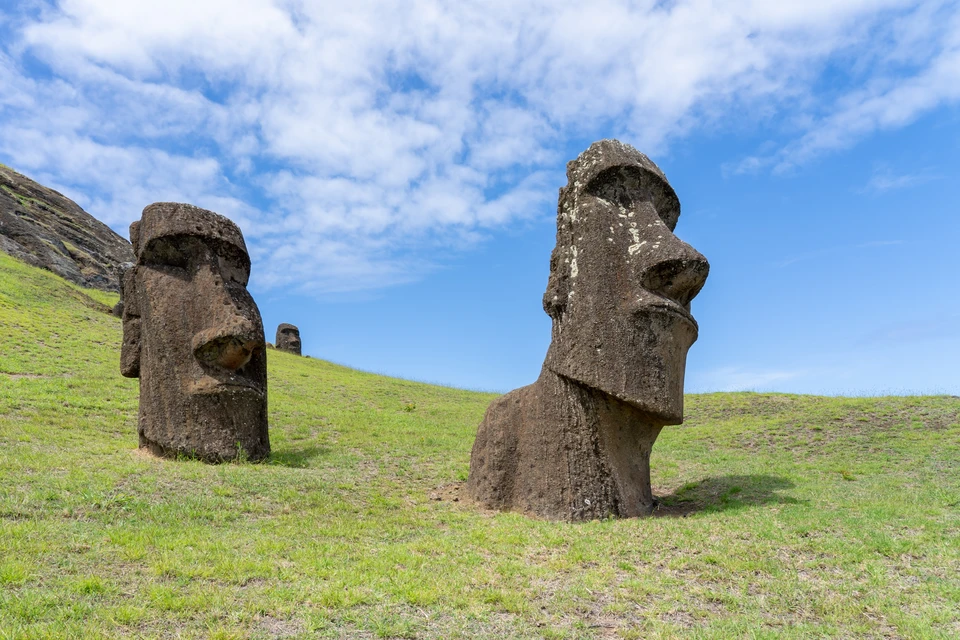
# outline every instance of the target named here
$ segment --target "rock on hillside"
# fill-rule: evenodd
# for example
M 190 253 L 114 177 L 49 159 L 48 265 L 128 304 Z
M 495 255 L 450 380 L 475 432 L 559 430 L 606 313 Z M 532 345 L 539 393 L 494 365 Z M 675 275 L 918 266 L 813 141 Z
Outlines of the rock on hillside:
M 49 270 L 74 283 L 103 290 L 119 291 L 116 269 L 117 264 L 133 261 L 134 257 L 130 243 L 61 194 L 37 183 L 5 166 L 0 164 L 0 250 L 26 262 Z

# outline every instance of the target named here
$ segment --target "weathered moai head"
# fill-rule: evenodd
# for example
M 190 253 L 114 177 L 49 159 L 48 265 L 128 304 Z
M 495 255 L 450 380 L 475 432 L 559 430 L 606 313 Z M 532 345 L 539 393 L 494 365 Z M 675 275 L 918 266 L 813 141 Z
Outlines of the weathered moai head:
M 659 168 L 638 150 L 612 139 L 595 143 L 567 166 L 568 184 L 559 191 L 557 246 L 552 253 L 550 277 L 542 305 L 553 321 L 552 342 L 544 365 L 555 373 L 615 397 L 646 413 L 651 424 L 680 424 L 683 413 L 683 387 L 686 353 L 698 335 L 698 326 L 690 312 L 690 302 L 704 285 L 709 267 L 705 257 L 673 234 L 680 212 L 679 200 Z
M 232 459 L 242 454 L 254 460 L 268 456 L 266 358 L 262 322 L 257 306 L 246 289 L 251 263 L 239 228 L 225 217 L 188 204 L 156 203 L 145 207 L 141 219 L 129 227 L 137 263 L 125 273 L 122 286 L 124 299 L 121 371 L 124 376 L 140 378 L 139 432 L 140 446 L 166 456 L 183 454 L 213 461 Z
M 281 323 L 278 327 L 276 335 L 276 349 L 287 351 L 301 356 L 301 342 L 299 329 L 295 326 L 287 323 Z

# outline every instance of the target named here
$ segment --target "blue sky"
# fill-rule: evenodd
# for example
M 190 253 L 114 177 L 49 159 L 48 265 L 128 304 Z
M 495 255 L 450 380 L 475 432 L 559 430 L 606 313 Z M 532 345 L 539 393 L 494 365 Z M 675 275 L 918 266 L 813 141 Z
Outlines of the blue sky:
M 564 165 L 596 139 L 615 137 L 649 154 L 667 174 L 683 205 L 677 233 L 711 260 L 711 278 L 693 305 L 701 333 L 688 358 L 687 391 L 760 390 L 839 394 L 960 393 L 960 299 L 957 278 L 960 187 L 960 2 L 877 0 L 502 2 L 418 0 L 338 3 L 303 0 L 178 0 L 139 4 L 123 0 L 28 0 L 0 3 L 0 161 L 66 194 L 122 234 L 147 203 L 182 200 L 220 212 L 240 223 L 253 255 L 252 287 L 270 338 L 280 321 L 300 326 L 305 353 L 372 371 L 471 388 L 505 391 L 536 379 L 549 339 L 549 322 L 540 305 L 554 240 L 557 189 L 565 183 Z

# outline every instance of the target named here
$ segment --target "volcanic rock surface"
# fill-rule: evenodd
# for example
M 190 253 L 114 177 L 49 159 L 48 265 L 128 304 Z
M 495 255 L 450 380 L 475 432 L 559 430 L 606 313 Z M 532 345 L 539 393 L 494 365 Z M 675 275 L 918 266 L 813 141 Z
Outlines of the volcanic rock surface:
M 41 185 L 4 165 L 0 165 L 0 250 L 32 265 L 47 269 L 76 284 L 108 291 L 119 291 L 117 265 L 135 260 L 131 244 L 62 194 Z

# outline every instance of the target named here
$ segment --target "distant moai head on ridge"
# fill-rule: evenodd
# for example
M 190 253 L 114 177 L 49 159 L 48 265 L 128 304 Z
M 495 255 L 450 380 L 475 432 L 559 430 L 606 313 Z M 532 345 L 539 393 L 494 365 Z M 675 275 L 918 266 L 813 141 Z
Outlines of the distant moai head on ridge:
M 538 381 L 495 399 L 486 412 L 472 450 L 466 493 L 488 508 L 517 511 L 551 519 L 572 520 L 649 515 L 655 507 L 649 468 L 651 449 L 663 426 L 682 423 L 684 374 L 687 351 L 698 336 L 698 327 L 690 312 L 690 303 L 704 285 L 710 267 L 703 256 L 673 234 L 680 212 L 679 200 L 660 169 L 641 152 L 614 139 L 596 142 L 567 166 L 567 185 L 559 190 L 557 234 L 543 306 L 552 319 L 552 339 Z
M 687 351 L 697 337 L 698 327 L 690 312 L 690 303 L 704 285 L 709 268 L 706 258 L 673 234 L 680 214 L 680 202 L 663 173 L 646 155 L 613 139 L 595 143 L 567 166 L 568 184 L 559 191 L 557 243 L 551 257 L 549 279 L 542 305 L 553 321 L 552 340 L 545 365 L 555 373 L 604 392 L 638 408 L 662 425 L 682 422 L 684 370 Z
M 275 347 L 279 350 L 283 350 L 297 355 L 301 355 L 301 342 L 299 329 L 294 325 L 286 323 L 282 323 L 277 327 Z
M 188 204 L 156 203 L 145 207 L 141 219 L 130 226 L 130 234 L 137 263 L 125 272 L 122 285 L 124 305 L 121 374 L 140 379 L 139 445 L 165 457 L 182 454 L 215 462 L 243 456 L 256 461 L 269 455 L 265 339 L 259 310 L 246 288 L 251 262 L 240 229 L 226 217 Z

